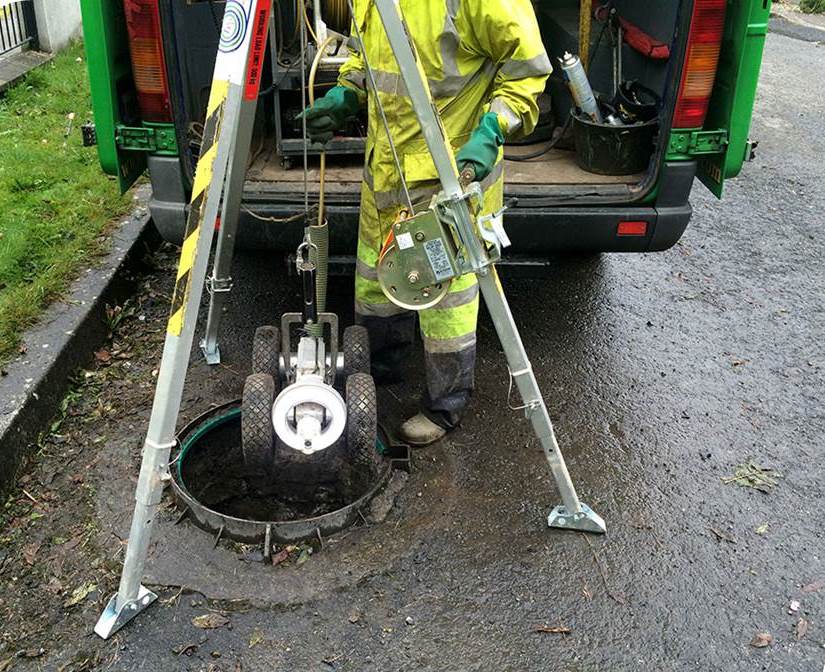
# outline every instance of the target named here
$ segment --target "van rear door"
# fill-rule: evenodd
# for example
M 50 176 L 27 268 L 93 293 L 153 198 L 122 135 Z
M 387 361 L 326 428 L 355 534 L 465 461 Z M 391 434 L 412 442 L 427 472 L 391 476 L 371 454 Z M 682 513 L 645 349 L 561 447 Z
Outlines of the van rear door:
M 146 158 L 142 152 L 124 150 L 119 146 L 116 138 L 119 127 L 139 125 L 140 114 L 130 58 L 129 43 L 123 6 L 121 0 L 81 0 L 81 7 L 86 57 L 88 66 L 98 152 L 101 165 L 105 172 L 116 177 L 122 191 L 127 190 L 146 168 Z
M 726 131 L 727 142 L 720 145 L 719 152 L 698 157 L 698 177 L 717 197 L 721 198 L 725 180 L 737 176 L 751 151 L 749 136 L 750 125 L 770 14 L 771 0 L 728 0 L 724 32 L 716 78 L 704 127 L 708 131 Z

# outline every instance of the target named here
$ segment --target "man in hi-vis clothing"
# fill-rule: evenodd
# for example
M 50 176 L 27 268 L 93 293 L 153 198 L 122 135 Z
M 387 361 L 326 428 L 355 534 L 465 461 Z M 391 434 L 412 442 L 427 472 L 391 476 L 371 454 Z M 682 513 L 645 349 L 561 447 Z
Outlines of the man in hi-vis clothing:
M 400 0 L 400 4 L 449 138 L 457 151 L 459 171 L 471 163 L 485 193 L 483 215 L 499 211 L 503 203 L 503 146 L 505 138 L 530 134 L 538 119 L 537 98 L 553 68 L 544 48 L 530 0 Z M 415 314 L 399 308 L 387 299 L 378 284 L 376 268 L 382 244 L 406 201 L 378 108 L 368 84 L 364 59 L 356 40 L 350 39 L 350 57 L 341 69 L 338 84 L 305 113 L 311 140 L 325 143 L 367 104 L 369 120 L 361 201 L 355 292 L 357 321 L 369 330 L 373 355 L 373 373 L 379 383 L 395 379 L 414 337 Z M 400 426 L 401 438 L 418 447 L 437 441 L 457 425 L 471 397 L 474 381 L 479 290 L 474 274 L 454 280 L 449 293 L 436 307 L 418 313 L 425 351 L 427 384 L 420 412 Z M 369 0 L 355 0 L 354 6 L 366 53 L 414 204 L 425 208 L 439 188 L 437 174 L 374 4 Z

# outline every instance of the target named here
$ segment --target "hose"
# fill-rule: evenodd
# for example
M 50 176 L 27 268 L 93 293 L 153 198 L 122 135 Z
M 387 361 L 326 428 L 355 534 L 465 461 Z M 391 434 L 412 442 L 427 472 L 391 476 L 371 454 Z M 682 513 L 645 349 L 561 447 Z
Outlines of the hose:
M 314 246 L 311 248 L 310 259 L 314 262 L 316 269 L 316 301 L 318 313 L 326 312 L 326 303 L 328 284 L 329 228 L 325 216 L 326 151 L 322 151 L 320 155 L 319 184 L 319 199 L 317 223 L 308 227 L 309 237 Z M 337 38 L 330 35 L 319 47 L 310 70 L 308 84 L 310 106 L 315 103 L 315 82 L 319 65 L 328 48 Z M 319 337 L 323 336 L 323 327 L 317 324 L 308 329 L 311 336 Z
M 571 119 L 569 116 L 559 133 L 559 134 L 546 145 L 540 149 L 528 154 L 520 155 L 510 155 L 505 152 L 505 160 L 517 162 L 526 162 L 538 158 L 547 154 L 554 148 L 564 135 L 571 123 Z

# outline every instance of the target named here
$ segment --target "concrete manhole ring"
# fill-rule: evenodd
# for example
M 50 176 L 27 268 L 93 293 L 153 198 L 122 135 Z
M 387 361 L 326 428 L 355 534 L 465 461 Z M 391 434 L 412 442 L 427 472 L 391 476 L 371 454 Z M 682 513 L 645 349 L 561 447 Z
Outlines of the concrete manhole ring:
M 316 490 L 329 501 L 328 511 L 319 512 L 312 510 L 313 502 L 285 504 L 278 496 L 276 483 L 270 493 L 249 494 L 247 479 L 243 473 L 240 438 L 241 403 L 237 399 L 207 411 L 188 424 L 178 435 L 178 448 L 171 466 L 172 486 L 177 501 L 197 526 L 216 535 L 244 543 L 279 543 L 289 543 L 334 534 L 350 526 L 362 517 L 361 511 L 369 506 L 370 501 L 387 486 L 393 471 L 390 460 L 383 460 L 379 472 L 355 492 L 339 492 L 339 486 L 316 486 Z

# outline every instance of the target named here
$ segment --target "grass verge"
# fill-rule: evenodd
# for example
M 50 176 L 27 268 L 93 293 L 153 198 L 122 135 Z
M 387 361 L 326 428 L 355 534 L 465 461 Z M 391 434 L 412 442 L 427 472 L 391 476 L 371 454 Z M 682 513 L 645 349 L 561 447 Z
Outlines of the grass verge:
M 0 364 L 19 351 L 22 330 L 34 323 L 45 307 L 64 293 L 72 279 L 97 256 L 106 251 L 108 239 L 106 234 L 112 220 L 130 209 L 130 199 L 120 196 L 117 183 L 102 174 L 95 149 L 82 147 L 79 125 L 92 117 L 86 65 L 81 44 L 75 43 L 55 57 L 53 61 L 32 72 L 0 98 Z
M 825 0 L 801 0 L 800 5 L 800 9 L 805 13 L 825 13 Z

